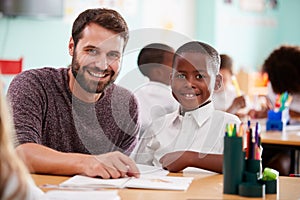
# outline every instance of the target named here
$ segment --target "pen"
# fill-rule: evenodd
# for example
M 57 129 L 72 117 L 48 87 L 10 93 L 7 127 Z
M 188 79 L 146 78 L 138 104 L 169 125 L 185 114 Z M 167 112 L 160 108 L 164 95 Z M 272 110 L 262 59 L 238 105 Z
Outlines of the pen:
M 291 174 L 288 176 L 293 177 L 300 177 L 300 174 Z
M 286 102 L 288 98 L 288 93 L 286 92 L 282 93 L 280 96 L 280 100 L 281 106 L 280 107 L 280 111 L 284 110 L 284 109 L 286 106 Z

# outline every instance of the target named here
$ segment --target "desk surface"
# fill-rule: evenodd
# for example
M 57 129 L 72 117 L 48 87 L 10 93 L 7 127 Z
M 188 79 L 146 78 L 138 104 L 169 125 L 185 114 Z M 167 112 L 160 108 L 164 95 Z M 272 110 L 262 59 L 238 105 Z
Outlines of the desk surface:
M 273 131 L 270 131 L 262 133 L 261 137 L 262 143 L 268 144 L 285 145 L 296 146 L 300 146 L 300 131 L 283 132 Z
M 170 199 L 174 200 L 181 199 L 179 200 L 186 199 L 262 199 L 260 198 L 248 198 L 236 195 L 223 194 L 223 175 L 218 174 L 202 173 L 185 173 L 184 176 L 191 176 L 195 177 L 195 178 L 187 191 L 168 191 L 136 189 L 119 189 L 118 192 L 122 200 L 139 200 L 137 199 L 146 200 L 155 200 L 162 199 L 166 200 Z M 279 192 L 276 194 L 270 194 L 266 195 L 265 199 L 300 199 L 300 193 L 299 188 L 300 182 L 300 178 L 288 177 L 279 177 Z M 35 182 L 38 186 L 45 184 L 58 184 L 68 179 L 69 177 L 62 176 L 58 176 L 40 175 L 33 174 L 32 176 Z M 170 176 L 182 176 L 182 173 L 171 173 Z

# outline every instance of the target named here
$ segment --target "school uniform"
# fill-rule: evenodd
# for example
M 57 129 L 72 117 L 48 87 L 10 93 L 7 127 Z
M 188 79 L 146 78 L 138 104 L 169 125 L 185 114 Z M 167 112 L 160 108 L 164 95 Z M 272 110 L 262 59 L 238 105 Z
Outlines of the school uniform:
M 137 163 L 149 165 L 160 166 L 159 159 L 167 153 L 177 151 L 183 151 L 187 150 L 203 153 L 223 154 L 223 141 L 226 124 L 233 123 L 239 125 L 240 121 L 238 117 L 234 115 L 221 111 L 215 109 L 213 103 L 211 102 L 193 111 L 187 112 L 182 116 L 178 110 L 165 116 L 160 118 L 151 124 L 143 137 L 139 142 L 131 156 Z
M 150 124 L 156 119 L 168 113 L 175 111 L 179 107 L 179 103 L 175 99 L 172 94 L 171 88 L 167 85 L 162 83 L 153 81 L 149 81 L 134 91 L 134 95 L 135 95 L 138 101 L 139 109 L 139 115 L 141 126 L 141 136 Z

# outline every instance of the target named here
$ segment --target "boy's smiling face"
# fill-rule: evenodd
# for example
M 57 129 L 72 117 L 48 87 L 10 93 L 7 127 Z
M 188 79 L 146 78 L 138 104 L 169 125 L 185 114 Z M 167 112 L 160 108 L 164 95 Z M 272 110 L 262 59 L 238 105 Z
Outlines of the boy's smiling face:
M 215 80 L 216 76 L 213 72 L 212 67 L 209 56 L 201 53 L 193 52 L 188 52 L 176 55 L 176 59 L 174 60 L 172 77 L 171 78 L 171 83 L 172 91 L 173 95 L 181 105 L 184 111 L 190 111 L 196 109 L 204 103 L 208 101 L 210 98 L 215 86 Z

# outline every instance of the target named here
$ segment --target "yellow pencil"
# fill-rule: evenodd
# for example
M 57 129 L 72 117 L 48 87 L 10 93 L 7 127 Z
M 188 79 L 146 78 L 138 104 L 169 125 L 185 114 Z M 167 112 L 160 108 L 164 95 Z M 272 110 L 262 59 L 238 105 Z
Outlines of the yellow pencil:
M 232 79 L 232 82 L 235 88 L 236 92 L 238 96 L 241 96 L 241 91 L 237 80 L 235 76 L 233 75 L 231 79 Z

